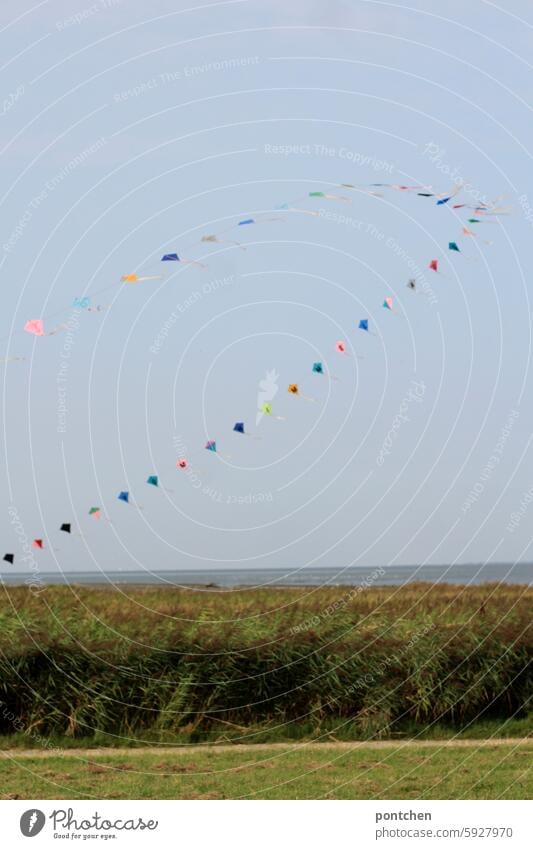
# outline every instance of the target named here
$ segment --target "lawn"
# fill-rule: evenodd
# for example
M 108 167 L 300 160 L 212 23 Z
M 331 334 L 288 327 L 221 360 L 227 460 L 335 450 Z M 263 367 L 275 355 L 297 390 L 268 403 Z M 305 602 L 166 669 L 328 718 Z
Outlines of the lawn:
M 430 747 L 422 745 L 402 748 L 400 743 L 378 749 L 354 745 L 349 750 L 321 745 L 289 747 L 260 747 L 219 751 L 199 747 L 174 753 L 163 752 L 154 754 L 118 752 L 112 755 L 52 756 L 44 758 L 26 757 L 16 760 L 0 759 L 0 797 L 6 799 L 91 799 L 224 799 L 247 798 L 272 799 L 524 799 L 532 797 L 531 760 L 533 745 L 510 743 L 502 746 L 478 747 Z

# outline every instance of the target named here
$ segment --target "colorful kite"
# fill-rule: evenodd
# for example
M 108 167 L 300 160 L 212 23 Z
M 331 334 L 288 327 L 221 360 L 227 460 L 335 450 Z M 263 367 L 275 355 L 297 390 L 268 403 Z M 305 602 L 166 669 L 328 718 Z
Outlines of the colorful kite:
M 157 488 L 160 488 L 159 483 L 159 479 L 157 475 L 149 475 L 146 482 L 149 485 L 153 486 Z M 162 488 L 164 492 L 170 493 L 174 492 L 174 491 L 170 489 Z
M 271 404 L 267 402 L 264 402 L 259 409 L 261 413 L 279 421 L 283 421 L 287 420 L 283 417 L 273 415 L 273 408 Z
M 185 264 L 191 264 L 196 265 L 203 268 L 206 267 L 203 263 L 193 260 L 182 259 L 176 252 L 166 254 L 161 257 L 161 262 L 179 262 Z M 140 279 L 162 279 L 162 277 L 145 277 Z M 131 280 L 128 282 L 137 282 L 132 280 Z
M 100 518 L 101 512 L 101 508 L 97 507 L 91 507 L 88 512 L 89 515 L 94 516 L 94 518 Z
M 243 250 L 246 250 L 246 247 L 242 245 L 238 242 L 234 240 L 225 240 L 218 238 L 218 236 L 214 234 L 209 234 L 201 237 L 201 242 L 207 243 L 228 244 L 234 245 L 239 247 Z
M 289 384 L 288 388 L 288 392 L 294 396 L 296 396 L 305 400 L 314 402 L 317 400 L 313 398 L 302 394 L 301 393 L 298 384 Z
M 145 276 L 139 276 L 134 273 L 130 274 L 122 275 L 121 280 L 123 282 L 132 283 L 136 283 L 141 281 L 162 279 L 161 275 Z
M 10 553 L 6 553 L 3 558 L 4 561 L 10 563 L 12 566 L 14 563 L 14 554 Z
M 214 441 L 208 440 L 205 445 L 205 449 L 214 453 L 218 452 L 217 451 L 217 448 L 216 441 Z
M 27 332 L 37 336 L 45 336 L 44 326 L 44 322 L 40 319 L 27 320 L 24 326 L 24 330 Z
M 409 186 L 397 184 L 388 184 L 390 188 L 392 188 L 396 190 L 405 191 L 414 191 L 418 189 L 425 188 L 424 186 Z M 388 185 L 386 184 L 381 184 L 384 185 Z
M 463 234 L 466 236 L 470 236 L 474 238 L 479 238 L 478 234 L 477 234 L 473 231 L 465 227 L 463 229 Z M 488 240 L 481 239 L 480 241 L 484 244 L 489 245 L 493 244 L 492 243 L 492 242 Z
M 328 200 L 334 200 L 351 203 L 350 199 L 345 197 L 326 193 L 319 191 L 309 192 L 308 195 L 310 197 L 315 197 L 322 198 Z
M 365 187 L 352 184 L 341 183 L 340 186 L 344 188 L 348 188 L 370 195 L 377 197 L 384 197 L 383 193 L 379 192 L 372 191 L 372 190 Z M 382 184 L 369 184 L 378 186 Z M 318 214 L 317 212 L 312 214 Z
M 140 510 L 144 509 L 141 506 L 131 501 L 131 499 L 129 491 L 120 491 L 117 497 L 119 500 L 127 504 L 132 507 L 132 509 Z
M 386 297 L 383 303 L 383 308 L 393 311 L 393 298 L 391 297 Z
M 313 363 L 312 368 L 313 373 L 325 376 L 326 372 L 324 368 L 323 363 L 319 361 Z M 329 375 L 330 380 L 334 381 L 338 381 L 340 378 L 330 374 Z M 314 399 L 307 399 L 310 400 L 316 400 Z

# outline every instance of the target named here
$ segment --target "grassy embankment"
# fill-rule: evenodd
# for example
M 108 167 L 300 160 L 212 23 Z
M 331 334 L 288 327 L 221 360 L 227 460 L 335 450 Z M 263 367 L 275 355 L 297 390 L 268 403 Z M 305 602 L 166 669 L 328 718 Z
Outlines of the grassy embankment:
M 463 734 L 482 736 L 485 728 L 498 735 L 527 733 L 531 681 L 527 666 L 531 653 L 531 615 L 533 591 L 519 586 L 454 587 L 418 584 L 400 588 L 269 589 L 222 592 L 130 587 L 121 590 L 51 587 L 35 595 L 26 588 L 2 588 L 0 607 L 0 730 L 4 745 L 46 746 L 75 744 L 124 745 L 129 742 L 266 741 L 297 739 L 362 739 Z

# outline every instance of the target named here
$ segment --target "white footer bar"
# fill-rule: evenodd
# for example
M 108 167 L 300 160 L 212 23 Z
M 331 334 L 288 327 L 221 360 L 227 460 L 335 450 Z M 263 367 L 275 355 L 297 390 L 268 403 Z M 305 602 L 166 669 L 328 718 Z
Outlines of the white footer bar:
M 370 847 L 471 847 L 505 847 L 509 849 L 531 849 L 533 845 L 532 805 L 523 801 L 246 801 L 158 801 L 77 801 L 49 800 L 29 802 L 17 801 L 0 801 L 1 845 L 6 847 L 31 846 L 35 848 L 66 845 L 133 847 L 186 847 L 192 849 L 297 849 L 366 849 Z

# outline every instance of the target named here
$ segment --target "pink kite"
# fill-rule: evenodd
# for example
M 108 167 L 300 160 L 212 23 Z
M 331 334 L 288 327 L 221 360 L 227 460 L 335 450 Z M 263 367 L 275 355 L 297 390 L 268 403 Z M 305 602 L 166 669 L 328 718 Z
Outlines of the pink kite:
M 386 297 L 383 303 L 383 307 L 392 311 L 393 309 L 393 298 L 391 297 Z
M 335 347 L 336 351 L 343 354 L 346 353 L 346 345 L 344 341 L 340 340 L 338 342 L 337 340 Z
M 466 236 L 470 236 L 474 238 L 479 238 L 478 234 L 477 234 L 471 230 L 465 227 L 463 229 L 463 234 Z M 484 244 L 489 245 L 493 244 L 490 241 L 486 240 L 481 240 Z
M 432 270 L 436 272 L 438 272 L 438 261 L 434 259 L 435 260 L 431 260 L 428 267 Z
M 178 468 L 184 470 L 188 468 L 188 462 L 186 459 L 182 458 L 177 461 L 176 466 Z
M 24 330 L 29 333 L 33 334 L 37 336 L 41 336 L 45 335 L 44 324 L 42 320 L 38 319 L 32 319 L 34 320 L 29 320 L 25 323 Z
M 43 540 L 41 539 L 34 539 L 32 543 L 32 547 L 40 549 L 44 548 Z

